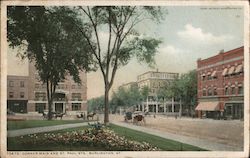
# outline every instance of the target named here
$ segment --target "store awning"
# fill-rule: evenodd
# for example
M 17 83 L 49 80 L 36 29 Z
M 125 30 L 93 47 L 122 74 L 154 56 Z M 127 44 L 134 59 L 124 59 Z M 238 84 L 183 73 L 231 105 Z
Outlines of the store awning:
M 224 76 L 228 74 L 227 73 L 228 69 L 226 67 L 223 71 L 222 75 Z
M 219 111 L 219 102 L 200 102 L 196 108 L 195 109 L 195 110 L 202 111 Z
M 215 77 L 216 75 L 216 71 L 213 71 L 212 75 L 210 76 Z
M 229 69 L 228 74 L 230 75 L 234 73 L 235 67 L 233 66 Z
M 243 65 L 241 64 L 242 65 L 238 65 L 236 68 L 235 73 L 239 73 L 243 71 Z

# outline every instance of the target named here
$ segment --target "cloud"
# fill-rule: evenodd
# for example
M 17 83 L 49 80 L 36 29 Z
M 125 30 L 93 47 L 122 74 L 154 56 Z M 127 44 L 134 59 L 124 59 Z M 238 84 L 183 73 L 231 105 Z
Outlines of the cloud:
M 217 36 L 212 34 L 213 33 L 208 32 L 204 32 L 201 28 L 196 28 L 190 24 L 186 24 L 185 26 L 185 30 L 179 31 L 178 30 L 177 35 L 181 38 L 192 42 L 193 41 L 197 41 L 201 43 L 212 44 L 220 44 L 232 39 L 233 39 L 233 36 L 229 35 L 221 35 Z

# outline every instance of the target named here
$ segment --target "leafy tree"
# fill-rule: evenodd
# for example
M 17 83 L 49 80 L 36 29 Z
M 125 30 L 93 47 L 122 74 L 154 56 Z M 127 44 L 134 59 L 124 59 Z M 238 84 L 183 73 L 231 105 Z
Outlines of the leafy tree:
M 19 6 L 12 6 L 7 8 L 7 14 L 8 18 L 7 23 L 7 28 L 8 32 L 7 35 L 10 48 L 11 47 L 23 47 L 25 51 L 21 54 L 22 58 L 27 58 L 34 63 L 40 77 L 41 81 L 47 85 L 47 95 L 49 110 L 49 119 L 52 119 L 52 106 L 56 88 L 59 82 L 63 81 L 68 74 L 72 76 L 75 82 L 80 83 L 79 70 L 83 71 L 84 70 L 88 71 L 92 69 L 88 66 L 93 64 L 90 52 L 90 48 L 82 34 L 79 33 L 74 23 L 78 23 L 79 26 L 83 26 L 81 19 L 77 18 L 77 13 L 71 9 L 66 7 L 53 7 L 33 6 L 29 7 Z M 85 36 L 90 36 L 91 32 L 85 31 Z
M 149 96 L 150 88 L 148 86 L 144 86 L 141 90 L 140 92 L 142 97 L 142 100 L 147 100 L 148 94 Z
M 189 112 L 193 110 L 195 105 L 196 105 L 197 91 L 197 81 L 196 70 L 192 70 L 186 74 L 182 74 L 179 79 L 175 79 L 174 81 L 167 85 L 162 89 L 160 93 L 168 98 L 170 98 L 174 97 L 174 98 L 182 101 L 184 107 L 183 108 L 189 111 Z
M 87 105 L 88 103 L 88 109 L 89 113 L 91 111 L 97 111 L 95 110 L 103 111 L 104 105 L 104 96 L 100 96 L 100 97 L 93 98 L 89 100 L 88 101 Z
M 111 101 L 110 102 L 110 108 L 114 110 L 112 111 L 116 111 L 117 107 L 120 106 L 125 107 L 125 108 L 133 106 L 141 103 L 142 99 L 142 96 L 140 91 L 138 87 L 136 86 L 132 86 L 128 89 L 126 89 L 122 87 L 118 88 L 119 89 L 115 92 L 113 92 Z
M 108 112 L 109 114 L 109 93 L 114 81 L 115 76 L 118 68 L 125 65 L 129 62 L 132 57 L 136 57 L 141 62 L 145 62 L 152 66 L 154 63 L 154 58 L 157 48 L 161 42 L 161 41 L 153 38 L 140 36 L 139 32 L 136 29 L 136 25 L 144 20 L 149 19 L 154 20 L 159 22 L 162 14 L 160 7 L 128 6 L 97 6 L 91 7 L 88 6 L 84 7 L 79 7 L 75 9 L 82 13 L 82 18 L 84 22 L 84 27 L 78 26 L 78 23 L 75 23 L 78 27 L 87 42 L 96 63 L 100 69 L 102 74 L 105 87 L 105 92 L 104 96 L 105 104 L 105 111 L 104 122 L 106 125 L 109 121 Z M 108 34 L 108 38 L 107 43 L 104 48 L 101 44 L 100 40 L 100 36 L 101 32 L 105 32 Z M 87 28 L 93 32 L 91 37 L 87 36 L 85 30 Z

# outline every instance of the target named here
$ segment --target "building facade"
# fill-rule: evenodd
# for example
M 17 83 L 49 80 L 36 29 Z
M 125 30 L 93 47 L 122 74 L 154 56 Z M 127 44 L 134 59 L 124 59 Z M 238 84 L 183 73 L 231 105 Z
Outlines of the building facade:
M 169 83 L 176 79 L 178 79 L 179 75 L 178 73 L 161 72 L 157 71 L 150 71 L 140 75 L 137 78 L 137 83 L 140 90 L 144 87 L 148 87 L 149 89 L 149 94 L 146 101 L 143 102 L 142 105 L 138 105 L 137 109 L 141 111 L 144 111 L 156 113 L 178 113 L 180 109 L 180 105 L 179 102 L 173 100 L 165 100 L 164 98 L 160 98 L 156 95 L 158 91 Z
M 16 76 L 10 75 L 8 76 L 7 77 L 7 108 L 12 111 L 20 113 L 27 113 L 28 92 L 28 76 Z
M 48 110 L 47 96 L 47 92 L 46 85 L 41 82 L 35 67 L 32 63 L 29 63 L 29 76 L 22 77 L 20 76 L 8 76 L 8 107 L 11 111 L 16 112 L 21 112 L 17 106 L 15 106 L 19 101 L 22 106 L 22 111 L 30 113 L 40 113 Z M 81 84 L 75 83 L 71 77 L 67 76 L 64 82 L 59 82 L 56 91 L 54 101 L 52 107 L 52 111 L 60 113 L 75 114 L 80 111 L 87 113 L 87 77 L 85 72 L 80 72 Z M 18 96 L 20 92 L 20 97 Z M 24 92 L 24 97 L 22 96 Z M 24 87 L 23 85 L 24 82 Z
M 226 52 L 222 51 L 218 55 L 202 60 L 198 59 L 197 63 L 198 93 L 198 104 L 195 110 L 198 112 L 198 117 L 218 118 L 239 119 L 243 119 L 244 109 L 244 95 L 243 91 L 244 87 L 244 68 L 243 70 L 244 62 L 244 47 L 240 47 Z

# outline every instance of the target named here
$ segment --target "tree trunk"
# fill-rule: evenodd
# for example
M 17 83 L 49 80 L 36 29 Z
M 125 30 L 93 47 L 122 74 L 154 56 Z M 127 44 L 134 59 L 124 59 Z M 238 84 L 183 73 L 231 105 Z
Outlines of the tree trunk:
M 109 87 L 105 85 L 105 99 L 104 103 L 105 105 L 104 120 L 104 124 L 107 125 L 109 124 Z
M 52 102 L 50 98 L 48 101 L 48 120 L 52 120 Z

